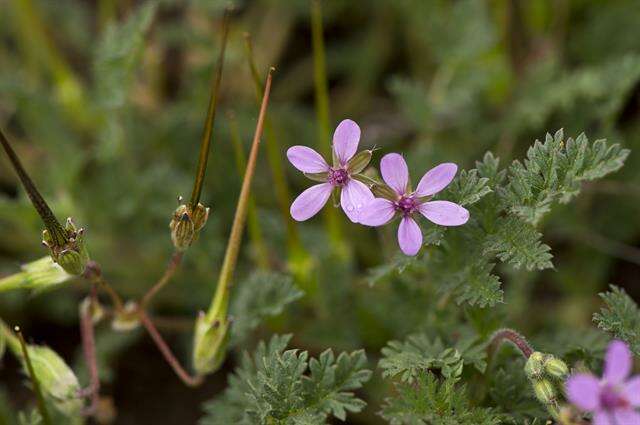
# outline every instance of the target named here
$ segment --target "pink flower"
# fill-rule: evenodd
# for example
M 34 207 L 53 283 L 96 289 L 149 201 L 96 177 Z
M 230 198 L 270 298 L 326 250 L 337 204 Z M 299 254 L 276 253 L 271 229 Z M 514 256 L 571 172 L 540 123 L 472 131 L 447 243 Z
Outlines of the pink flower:
M 305 146 L 294 146 L 288 149 L 287 156 L 291 164 L 311 179 L 322 183 L 313 186 L 302 192 L 293 202 L 290 209 L 291 216 L 298 221 L 303 221 L 315 216 L 326 203 L 334 189 L 339 189 L 341 207 L 350 220 L 357 223 L 362 207 L 374 198 L 370 189 L 363 183 L 353 178 L 368 165 L 371 155 L 371 151 L 363 151 L 356 155 L 361 132 L 359 127 L 354 121 L 346 119 L 339 124 L 334 133 L 333 140 L 333 151 L 334 163 L 331 167 L 317 151 Z
M 418 212 L 436 224 L 446 226 L 458 226 L 466 223 L 469 218 L 469 212 L 460 205 L 447 201 L 428 201 L 429 197 L 443 190 L 453 179 L 457 171 L 457 166 L 452 163 L 443 163 L 428 171 L 421 179 L 415 191 L 410 190 L 408 168 L 402 156 L 396 153 L 391 153 L 384 156 L 381 161 L 380 168 L 383 179 L 390 189 L 388 198 L 376 198 L 365 206 L 360 218 L 360 223 L 371 226 L 380 226 L 386 224 L 397 215 L 401 216 L 398 232 L 398 239 L 401 250 L 407 255 L 413 256 L 417 254 L 421 247 L 423 238 L 420 228 L 412 217 Z
M 632 366 L 632 355 L 627 345 L 621 341 L 615 340 L 610 343 L 606 354 L 603 377 L 599 379 L 593 375 L 581 373 L 572 375 L 566 382 L 566 391 L 569 401 L 583 411 L 593 412 L 593 425 L 633 425 L 640 424 L 640 415 L 636 410 L 640 405 L 640 375 L 636 375 L 628 379 Z

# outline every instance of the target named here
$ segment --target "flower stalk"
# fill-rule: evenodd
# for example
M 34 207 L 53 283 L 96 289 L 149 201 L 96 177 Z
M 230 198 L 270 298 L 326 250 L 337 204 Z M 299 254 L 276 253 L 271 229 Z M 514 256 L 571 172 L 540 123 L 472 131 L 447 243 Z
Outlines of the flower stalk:
M 268 71 L 263 97 L 249 157 L 227 247 L 222 265 L 214 298 L 207 312 L 200 315 L 197 321 L 194 342 L 194 364 L 196 371 L 200 374 L 211 373 L 218 369 L 224 358 L 229 326 L 228 310 L 230 291 L 233 281 L 233 274 L 236 266 L 249 204 L 251 185 L 257 163 L 258 151 L 263 130 L 267 107 L 271 88 L 273 68 Z

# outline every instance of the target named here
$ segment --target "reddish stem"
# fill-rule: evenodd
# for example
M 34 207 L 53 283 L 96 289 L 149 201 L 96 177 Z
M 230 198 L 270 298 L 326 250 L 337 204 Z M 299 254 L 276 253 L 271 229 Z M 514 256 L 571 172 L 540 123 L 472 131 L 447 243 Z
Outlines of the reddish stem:
M 198 375 L 192 376 L 183 368 L 179 361 L 175 356 L 158 331 L 153 323 L 144 310 L 139 310 L 139 317 L 141 322 L 146 329 L 167 362 L 178 376 L 187 386 L 194 387 L 199 386 L 203 381 L 203 377 Z
M 94 307 L 97 301 L 97 294 L 96 285 L 92 284 L 89 308 L 81 310 L 80 318 L 81 334 L 82 343 L 84 356 L 86 361 L 90 379 L 89 387 L 81 392 L 81 396 L 89 396 L 91 399 L 90 407 L 84 413 L 90 415 L 94 414 L 98 408 L 100 383 L 96 355 L 96 350 L 93 321 L 91 311 Z
M 515 347 L 519 349 L 523 356 L 524 356 L 527 360 L 534 351 L 524 337 L 517 332 L 511 329 L 501 329 L 494 333 L 487 348 L 488 356 L 492 357 L 503 342 L 511 342 Z

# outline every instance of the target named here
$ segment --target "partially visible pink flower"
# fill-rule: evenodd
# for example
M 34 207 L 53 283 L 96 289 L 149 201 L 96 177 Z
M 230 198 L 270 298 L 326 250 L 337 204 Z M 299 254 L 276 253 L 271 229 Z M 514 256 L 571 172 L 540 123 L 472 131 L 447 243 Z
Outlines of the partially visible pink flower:
M 570 376 L 566 384 L 566 391 L 569 401 L 583 411 L 593 412 L 593 425 L 640 425 L 640 415 L 636 410 L 640 405 L 640 375 L 629 377 L 632 367 L 632 355 L 627 345 L 621 341 L 615 340 L 610 343 L 606 354 L 603 377 L 599 379 L 593 375 L 581 373 Z
M 293 202 L 290 209 L 291 216 L 298 221 L 303 221 L 315 216 L 326 203 L 334 189 L 339 189 L 341 207 L 350 220 L 357 223 L 362 207 L 374 198 L 370 189 L 363 183 L 353 178 L 358 173 L 365 168 L 371 158 L 371 151 L 366 151 L 356 154 L 361 132 L 359 127 L 354 121 L 347 119 L 340 122 L 333 135 L 333 149 L 334 163 L 331 167 L 317 151 L 305 146 L 294 146 L 288 149 L 287 156 L 291 164 L 310 178 L 321 183 L 313 186 L 302 192 Z
M 457 171 L 457 166 L 452 163 L 443 163 L 428 171 L 421 179 L 415 191 L 410 190 L 408 167 L 402 156 L 396 153 L 390 153 L 383 157 L 380 164 L 380 170 L 384 181 L 392 190 L 393 195 L 386 198 L 376 198 L 366 205 L 360 217 L 360 223 L 371 226 L 380 226 L 386 224 L 397 215 L 401 216 L 398 232 L 398 239 L 401 250 L 407 255 L 416 255 L 422 246 L 423 237 L 420 228 L 413 218 L 416 213 L 420 213 L 435 224 L 446 226 L 458 226 L 466 223 L 469 218 L 469 211 L 457 204 L 447 201 L 427 201 L 430 197 L 447 187 L 453 179 Z

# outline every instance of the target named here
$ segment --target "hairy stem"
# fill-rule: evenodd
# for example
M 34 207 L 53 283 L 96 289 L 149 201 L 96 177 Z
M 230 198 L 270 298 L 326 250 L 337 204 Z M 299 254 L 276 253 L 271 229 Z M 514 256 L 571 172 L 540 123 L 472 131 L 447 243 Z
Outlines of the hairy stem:
M 140 303 L 140 308 L 145 309 L 156 294 L 166 286 L 170 281 L 177 271 L 179 267 L 182 262 L 183 256 L 183 252 L 179 251 L 174 251 L 162 277 L 151 287 L 143 297 Z
M 534 351 L 524 337 L 517 332 L 511 329 L 502 329 L 497 331 L 493 334 L 487 347 L 488 363 L 494 357 L 501 345 L 505 342 L 510 342 L 519 350 L 525 359 L 528 359 Z
M 184 369 L 160 334 L 155 326 L 144 310 L 139 310 L 139 316 L 140 320 L 167 362 L 172 368 L 178 377 L 189 387 L 196 387 L 203 383 L 203 377 L 199 375 L 192 376 Z
M 52 239 L 56 246 L 64 246 L 68 241 L 67 233 L 59 222 L 27 173 L 3 132 L 0 129 L 0 141 L 9 159 L 34 207 L 40 216 Z
M 271 87 L 273 68 L 271 68 L 268 73 L 263 97 L 249 157 L 231 231 L 219 277 L 214 299 L 207 313 L 207 319 L 212 322 L 216 316 L 221 317 L 226 317 L 229 298 L 229 288 L 231 284 L 240 248 L 247 211 L 251 186 L 257 162 L 258 153 Z
M 195 180 L 190 202 L 190 207 L 193 209 L 198 205 L 200 198 L 204 181 L 209 154 L 211 139 L 216 112 L 225 54 L 228 32 L 229 8 L 225 12 L 223 20 L 223 32 L 221 46 L 215 70 L 215 74 L 212 82 L 211 91 L 207 115 L 203 132 Z
M 35 374 L 32 363 L 30 358 L 25 340 L 19 327 L 17 325 L 14 330 L 19 340 L 23 356 L 24 356 L 25 362 L 32 386 L 37 399 L 38 409 L 42 417 L 43 423 L 46 425 L 52 425 L 51 418 L 50 418 L 39 382 Z

